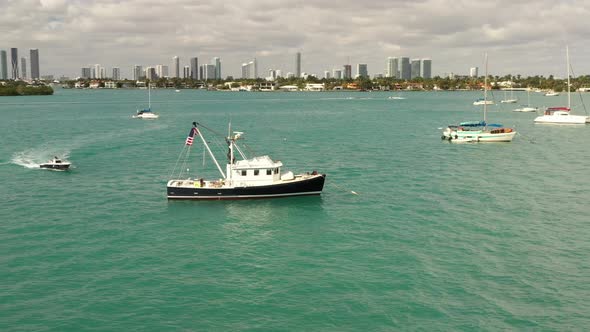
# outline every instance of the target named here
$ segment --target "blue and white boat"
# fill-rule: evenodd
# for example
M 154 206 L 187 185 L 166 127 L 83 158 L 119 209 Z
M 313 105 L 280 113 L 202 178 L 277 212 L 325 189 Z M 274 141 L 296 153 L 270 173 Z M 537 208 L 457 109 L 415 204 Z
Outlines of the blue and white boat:
M 145 119 L 155 119 L 160 118 L 158 114 L 152 112 L 151 107 L 151 83 L 148 83 L 148 108 L 139 110 L 137 110 L 136 114 L 132 116 L 132 118 Z

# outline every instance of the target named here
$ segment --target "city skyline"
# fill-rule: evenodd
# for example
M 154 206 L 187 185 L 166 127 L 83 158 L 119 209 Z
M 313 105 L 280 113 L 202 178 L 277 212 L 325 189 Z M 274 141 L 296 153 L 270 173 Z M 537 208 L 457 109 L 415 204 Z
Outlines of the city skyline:
M 205 2 L 198 4 L 182 0 L 145 5 L 145 1 L 112 1 L 25 0 L 5 3 L 0 26 L 5 33 L 0 49 L 18 48 L 23 51 L 35 48 L 42 49 L 41 76 L 49 74 L 77 77 L 80 69 L 94 63 L 121 68 L 121 76 L 131 78 L 133 65 L 164 64 L 171 66 L 171 57 L 179 55 L 181 68 L 189 64 L 192 57 L 207 59 L 218 57 L 223 60 L 223 76 L 240 77 L 242 59 L 257 58 L 260 73 L 272 68 L 296 74 L 295 55 L 301 51 L 301 72 L 312 73 L 321 78 L 324 72 L 340 69 L 344 64 L 367 64 L 371 76 L 377 73 L 387 74 L 385 60 L 389 57 L 430 58 L 436 63 L 431 76 L 441 76 L 448 72 L 467 76 L 471 67 L 483 67 L 483 53 L 489 53 L 489 72 L 495 75 L 515 74 L 565 77 L 565 45 L 569 43 L 572 67 L 577 75 L 590 73 L 590 65 L 586 60 L 590 45 L 585 25 L 590 9 L 587 1 L 531 1 L 516 3 L 502 0 L 491 3 L 461 3 L 443 0 L 430 0 L 414 3 L 378 0 L 368 3 L 359 3 L 348 0 L 333 4 L 317 1 L 267 1 Z M 565 22 L 569 24 L 528 24 L 537 21 Z M 196 34 L 200 27 L 208 25 L 215 28 Z M 200 20 L 193 20 L 187 13 L 197 13 Z M 496 13 L 486 18 L 481 13 L 489 11 Z

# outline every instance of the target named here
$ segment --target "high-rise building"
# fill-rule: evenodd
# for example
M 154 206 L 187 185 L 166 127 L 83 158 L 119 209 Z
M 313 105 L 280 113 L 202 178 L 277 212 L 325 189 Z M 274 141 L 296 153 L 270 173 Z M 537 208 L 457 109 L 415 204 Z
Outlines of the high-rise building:
M 296 68 L 295 73 L 296 77 L 301 77 L 301 54 L 302 53 L 298 52 L 296 54 Z
M 79 76 L 83 79 L 90 79 L 92 76 L 91 72 L 91 68 L 89 67 L 82 67 L 81 70 L 81 76 Z
M 138 80 L 143 76 L 143 72 L 142 67 L 141 65 L 134 65 L 133 68 L 133 80 L 137 81 Z
M 351 79 L 352 77 L 352 68 L 350 64 L 347 64 L 343 66 L 343 79 Z
M 93 70 L 93 77 L 91 78 L 99 79 L 103 78 L 102 76 L 103 70 L 102 72 L 102 68 L 100 64 L 95 64 Z
M 410 59 L 407 57 L 401 57 L 400 69 L 400 73 L 399 78 L 406 80 L 409 80 L 411 77 L 411 70 Z
M 276 70 L 274 69 L 269 69 L 269 75 L 266 79 L 268 80 L 266 81 L 272 81 L 276 80 L 277 76 L 276 74 Z
M 38 49 L 30 49 L 30 61 L 31 79 L 35 80 L 36 78 L 37 80 L 40 78 L 39 59 L 39 54 Z
M 422 77 L 421 72 L 421 60 L 419 59 L 412 59 L 411 61 L 410 78 L 412 79 L 420 77 Z
M 118 67 L 113 67 L 112 70 L 112 79 L 115 80 L 120 80 L 120 68 Z
M 21 58 L 21 79 L 27 79 L 27 62 L 25 57 Z
M 421 73 L 423 78 L 427 79 L 431 79 L 432 77 L 432 60 L 430 59 L 423 59 L 421 65 Z
M 9 79 L 8 78 L 7 56 L 7 55 L 6 51 L 2 50 L 0 52 L 0 79 L 5 80 Z
M 398 69 L 399 61 L 397 57 L 388 57 L 386 69 L 386 77 L 394 78 L 398 78 L 399 74 Z
M 156 67 L 156 73 L 159 79 L 160 78 L 164 78 L 169 76 L 168 70 L 168 66 L 160 64 L 159 63 Z
M 279 68 L 277 71 L 276 69 L 276 76 L 277 78 L 282 77 L 282 72 Z
M 324 71 L 324 77 L 325 79 L 329 79 L 331 78 L 331 74 L 330 71 Z
M 174 56 L 172 59 L 172 74 L 171 76 L 175 78 L 179 78 L 180 76 L 180 67 L 179 58 L 178 56 Z
M 216 77 L 216 66 L 212 64 L 205 64 L 201 65 L 201 70 L 202 74 L 201 75 L 201 80 L 205 81 L 210 80 L 214 80 Z
M 243 63 L 241 68 L 242 72 L 242 78 L 251 79 L 255 79 L 258 77 L 257 66 L 257 62 L 256 57 L 254 60 L 247 63 Z
M 194 58 L 190 58 L 191 77 L 191 79 L 198 80 L 199 78 L 199 73 L 198 58 L 196 57 L 192 57 Z
M 472 67 L 470 68 L 470 72 L 469 76 L 473 78 L 477 78 L 478 76 L 478 67 Z
M 183 71 L 183 78 L 185 79 L 190 78 L 191 75 L 190 66 L 186 65 L 188 66 L 184 66 Z
M 367 68 L 367 64 L 357 64 L 357 77 L 366 78 L 368 78 L 369 77 Z
M 215 67 L 215 75 L 214 79 L 221 79 L 221 62 L 219 57 L 215 57 L 212 59 L 212 63 Z
M 11 48 L 11 55 L 12 75 L 12 79 L 14 80 L 18 80 L 16 79 L 20 78 L 19 72 L 18 57 L 18 49 L 16 48 Z
M 145 75 L 146 79 L 151 80 L 155 80 L 158 78 L 155 67 L 148 66 L 145 70 Z
M 342 70 L 337 69 L 333 69 L 333 78 L 336 79 L 342 79 Z

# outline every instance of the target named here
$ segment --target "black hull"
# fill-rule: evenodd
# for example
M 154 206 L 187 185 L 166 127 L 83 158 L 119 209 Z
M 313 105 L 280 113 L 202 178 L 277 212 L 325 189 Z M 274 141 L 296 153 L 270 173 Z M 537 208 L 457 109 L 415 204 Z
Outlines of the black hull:
M 167 195 L 168 199 L 185 199 L 208 200 L 226 200 L 249 199 L 275 198 L 310 195 L 320 195 L 323 188 L 326 176 L 324 174 L 309 179 L 281 184 L 270 185 L 266 186 L 243 187 L 225 188 L 191 188 L 167 187 Z
M 70 165 L 40 165 L 40 168 L 44 169 L 57 170 L 68 170 Z

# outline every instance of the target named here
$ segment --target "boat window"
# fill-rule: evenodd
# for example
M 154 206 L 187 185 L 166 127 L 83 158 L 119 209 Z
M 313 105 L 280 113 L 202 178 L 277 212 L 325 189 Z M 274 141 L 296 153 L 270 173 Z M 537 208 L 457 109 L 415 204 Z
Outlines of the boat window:
M 246 176 L 247 172 L 246 170 L 242 170 L 241 173 L 242 176 Z
M 255 171 L 254 169 L 254 174 L 255 176 L 259 175 L 259 171 L 257 168 Z
M 274 169 L 274 174 L 278 174 L 279 173 L 279 169 L 277 168 Z
M 272 175 L 272 170 L 271 169 L 267 169 L 266 171 L 266 175 Z

